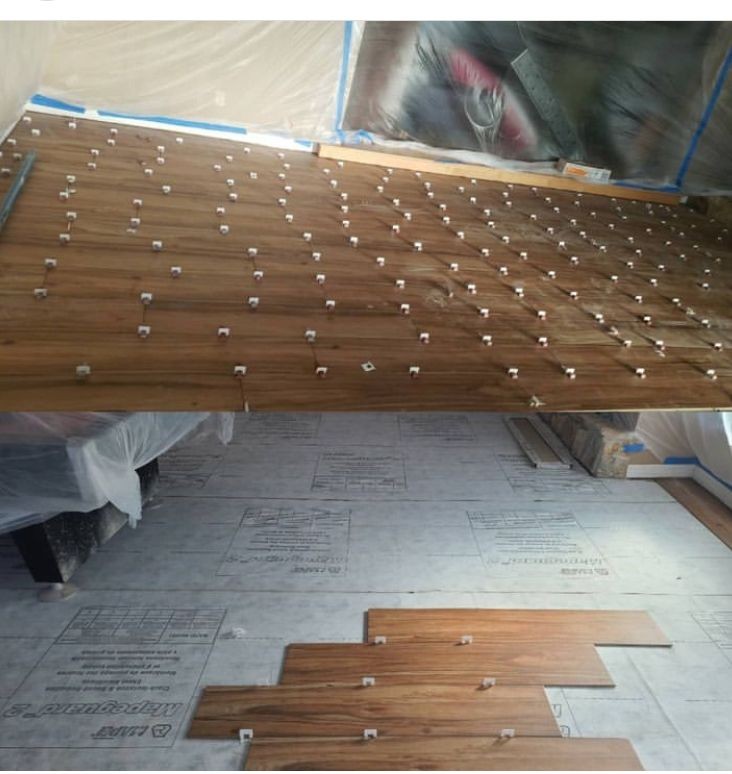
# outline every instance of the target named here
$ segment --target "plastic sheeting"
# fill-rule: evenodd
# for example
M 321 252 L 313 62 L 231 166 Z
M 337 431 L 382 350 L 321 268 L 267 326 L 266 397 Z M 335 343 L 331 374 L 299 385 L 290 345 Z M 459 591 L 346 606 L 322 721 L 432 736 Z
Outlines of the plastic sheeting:
M 723 193 L 732 191 L 732 84 L 727 77 L 732 61 L 732 23 L 714 22 L 418 22 L 398 23 L 368 22 L 364 32 L 345 119 L 346 129 L 372 131 L 391 139 L 415 141 L 436 147 L 481 153 L 492 166 L 498 157 L 511 162 L 545 162 L 565 158 L 612 170 L 613 179 L 693 193 Z
M 46 57 L 57 25 L 53 22 L 1 22 L 0 27 L 0 123 L 0 141 L 5 137 L 20 116 L 27 99 L 36 91 L 40 83 Z
M 661 461 L 693 462 L 697 460 L 709 471 L 728 485 L 732 487 L 732 412 L 641 412 L 636 431 L 651 450 Z
M 349 22 L 253 22 L 154 21 L 148 22 L 61 22 L 43 77 L 43 95 L 84 107 L 147 116 L 161 116 L 242 127 L 262 132 L 283 133 L 295 138 L 322 139 L 334 137 L 342 113 L 349 74 L 356 60 L 351 55 L 357 46 L 358 28 Z
M 233 413 L 173 412 L 145 413 L 16 413 L 0 414 L 0 533 L 37 523 L 59 512 L 70 511 L 89 512 L 109 502 L 128 515 L 132 526 L 141 516 L 142 505 L 139 479 L 135 471 L 185 438 L 190 440 L 215 434 L 224 444 L 230 442 L 233 431 Z

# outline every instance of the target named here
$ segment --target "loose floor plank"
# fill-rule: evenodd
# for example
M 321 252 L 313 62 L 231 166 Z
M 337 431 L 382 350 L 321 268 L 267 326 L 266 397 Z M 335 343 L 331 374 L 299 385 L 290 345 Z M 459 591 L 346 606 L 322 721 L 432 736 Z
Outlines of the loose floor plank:
M 496 678 L 498 685 L 523 685 L 609 687 L 615 685 L 594 647 L 588 643 L 572 644 L 550 643 L 510 643 L 503 642 L 465 645 L 396 643 L 383 645 L 314 643 L 288 645 L 280 683 L 288 685 L 323 683 L 344 683 L 359 684 L 363 676 L 375 676 L 378 684 L 442 684 L 477 688 L 483 678 Z
M 394 737 L 367 741 L 355 740 L 255 741 L 250 745 L 245 770 L 616 770 L 642 770 L 642 766 L 630 742 L 624 739 L 554 738 L 519 737 L 503 740 L 493 738 L 457 737 L 413 738 Z
M 437 685 L 380 685 L 378 680 L 375 686 L 350 685 L 209 686 L 204 690 L 188 732 L 189 738 L 238 738 L 240 728 L 252 729 L 255 739 L 271 737 L 360 737 L 365 728 L 376 728 L 380 736 L 498 736 L 504 728 L 514 728 L 516 735 L 561 736 L 543 688 L 539 686 L 496 686 L 486 689 Z
M 647 612 L 639 611 L 499 609 L 369 609 L 368 614 L 368 639 L 370 643 L 378 636 L 386 636 L 388 641 L 405 642 L 459 642 L 464 635 L 471 635 L 479 643 L 513 643 L 518 641 L 540 643 L 586 643 L 609 646 L 670 646 L 671 644 Z
M 732 549 L 732 510 L 693 479 L 673 478 L 668 479 L 657 479 L 656 482 L 670 494 L 698 520 L 712 532 L 715 536 Z

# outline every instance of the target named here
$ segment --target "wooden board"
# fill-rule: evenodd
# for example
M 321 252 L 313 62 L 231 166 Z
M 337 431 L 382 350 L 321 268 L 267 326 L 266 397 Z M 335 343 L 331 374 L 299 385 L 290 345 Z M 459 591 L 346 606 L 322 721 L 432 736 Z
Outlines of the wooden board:
M 552 738 L 519 737 L 506 740 L 465 737 L 409 738 L 394 737 L 369 741 L 355 740 L 320 740 L 314 741 L 254 740 L 249 748 L 245 770 L 553 770 L 642 770 L 642 766 L 630 742 L 624 739 Z
M 314 643 L 288 645 L 280 683 L 286 685 L 329 682 L 359 684 L 363 676 L 375 676 L 378 684 L 441 684 L 477 688 L 482 678 L 495 677 L 498 685 L 521 685 L 610 687 L 615 685 L 592 644 L 557 644 L 505 642 L 465 645 L 396 643 L 383 645 Z
M 453 609 L 369 609 L 368 614 L 368 639 L 371 643 L 376 636 L 387 636 L 387 642 L 458 642 L 463 635 L 472 635 L 475 642 L 496 644 L 521 642 L 542 643 L 591 643 L 595 645 L 644 646 L 667 646 L 671 644 L 647 612 L 641 611 L 573 610 L 493 609 Z
M 360 148 L 337 145 L 321 144 L 317 154 L 323 158 L 348 161 L 372 165 L 389 166 L 400 169 L 443 175 L 530 186 L 537 186 L 548 189 L 587 193 L 603 196 L 673 205 L 679 203 L 680 195 L 616 185 L 593 183 L 567 176 L 494 168 L 445 159 L 379 150 L 365 150 Z
M 732 548 L 732 511 L 722 502 L 693 479 L 675 478 L 655 479 L 657 483 L 671 495 L 717 537 L 729 547 Z
M 380 736 L 498 736 L 504 728 L 514 728 L 516 735 L 561 736 L 543 688 L 539 686 L 496 686 L 487 690 L 439 685 L 380 685 L 378 681 L 372 688 L 355 685 L 286 685 L 253 687 L 235 686 L 210 686 L 204 689 L 188 732 L 190 738 L 239 738 L 239 729 L 253 729 L 254 739 L 273 737 L 361 737 L 365 728 L 376 728 Z
M 488 410 L 525 411 L 732 408 L 732 243 L 720 225 L 686 208 L 467 179 L 346 162 L 344 166 L 308 153 L 278 150 L 189 135 L 179 144 L 173 132 L 77 119 L 73 130 L 62 117 L 33 114 L 31 124 L 20 123 L 12 133 L 14 153 L 38 152 L 35 167 L 0 237 L 0 410 Z M 77 379 L 78 365 L 89 365 L 91 375 Z M 147 338 L 138 336 L 139 325 L 151 326 Z M 246 376 L 235 377 L 236 365 L 247 366 Z M 150 305 L 141 302 L 141 293 L 153 293 Z

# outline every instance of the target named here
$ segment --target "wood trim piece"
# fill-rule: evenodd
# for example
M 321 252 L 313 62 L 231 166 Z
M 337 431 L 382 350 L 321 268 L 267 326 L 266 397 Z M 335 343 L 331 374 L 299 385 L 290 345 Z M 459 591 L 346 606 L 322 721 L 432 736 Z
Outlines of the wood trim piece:
M 430 158 L 326 144 L 321 144 L 318 149 L 318 157 L 414 171 L 530 186 L 585 193 L 630 200 L 643 201 L 672 205 L 680 203 L 680 195 L 605 184 L 592 184 L 569 177 L 494 168 L 451 161 L 441 161 Z
M 418 684 L 464 686 L 478 688 L 483 678 L 495 678 L 498 685 L 518 685 L 612 687 L 614 683 L 593 645 L 586 643 L 571 644 L 527 642 L 496 642 L 461 646 L 452 644 L 430 643 L 389 643 L 385 645 L 312 643 L 288 645 L 280 683 L 284 685 L 321 684 L 326 682 L 360 684 L 362 676 L 375 676 L 378 684 Z
M 657 480 L 657 483 L 673 497 L 720 540 L 732 549 L 732 511 L 715 496 L 694 480 L 685 478 L 666 478 Z
M 526 641 L 537 643 L 591 643 L 596 645 L 643 646 L 668 646 L 672 645 L 647 612 L 640 611 L 496 609 L 369 609 L 368 614 L 368 639 L 371 643 L 376 636 L 387 636 L 387 641 L 458 642 L 463 635 L 472 635 L 476 642 L 507 643 Z
M 506 419 L 506 425 L 513 436 L 536 468 L 568 469 L 573 467 L 573 460 L 570 454 L 559 438 L 552 431 L 540 418 L 532 416 L 513 416 Z
M 190 738 L 239 739 L 239 729 L 252 729 L 254 739 L 292 737 L 360 737 L 365 728 L 376 728 L 380 739 L 385 736 L 498 736 L 505 727 L 514 728 L 516 735 L 561 736 L 560 731 L 544 691 L 540 686 L 495 686 L 487 690 L 439 685 L 380 685 L 378 681 L 372 688 L 356 684 L 346 685 L 210 686 L 204 690 L 188 732 Z
M 355 740 L 260 741 L 255 739 L 250 746 L 245 770 L 621 770 L 642 770 L 642 766 L 631 743 L 626 739 L 552 738 L 519 737 L 503 740 L 494 738 L 456 737 L 414 738 L 394 737 L 369 741 Z

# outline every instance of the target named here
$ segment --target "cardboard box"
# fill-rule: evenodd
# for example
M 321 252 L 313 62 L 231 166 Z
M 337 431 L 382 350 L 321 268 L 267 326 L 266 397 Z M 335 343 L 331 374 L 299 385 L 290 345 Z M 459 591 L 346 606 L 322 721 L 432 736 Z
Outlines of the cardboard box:
M 562 174 L 575 177 L 593 182 L 609 182 L 611 171 L 607 169 L 597 168 L 561 159 L 557 163 L 557 168 Z

